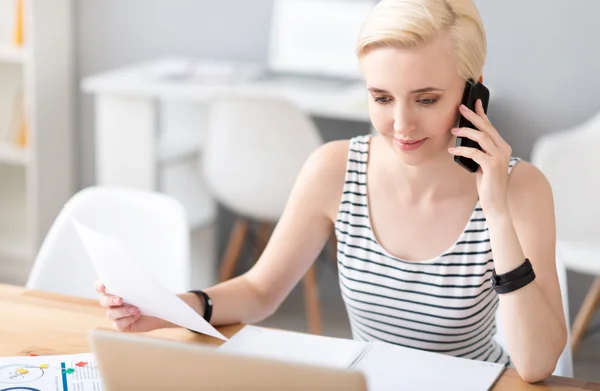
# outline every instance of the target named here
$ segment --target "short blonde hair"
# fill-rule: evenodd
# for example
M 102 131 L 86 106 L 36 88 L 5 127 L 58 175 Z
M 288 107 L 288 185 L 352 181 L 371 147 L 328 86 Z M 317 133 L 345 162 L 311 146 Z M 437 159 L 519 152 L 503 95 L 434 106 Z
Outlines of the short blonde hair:
M 382 0 L 374 8 L 364 24 L 358 38 L 356 53 L 359 58 L 372 48 L 392 46 L 406 48 L 425 43 L 444 33 L 449 32 L 454 43 L 459 75 L 466 80 L 472 79 L 476 81 L 481 77 L 487 50 L 487 42 L 483 25 L 479 12 L 472 0 Z

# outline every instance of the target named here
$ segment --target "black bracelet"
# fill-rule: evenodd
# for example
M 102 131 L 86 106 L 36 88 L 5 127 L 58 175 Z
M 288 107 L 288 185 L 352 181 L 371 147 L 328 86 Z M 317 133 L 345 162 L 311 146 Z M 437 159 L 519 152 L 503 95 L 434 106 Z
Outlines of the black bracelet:
M 495 291 L 499 294 L 509 293 L 517 290 L 525 286 L 534 280 L 535 280 L 535 273 L 529 259 L 526 259 L 524 263 L 515 269 L 506 273 L 500 275 L 496 274 L 495 270 L 492 271 L 492 276 L 490 280 Z
M 192 293 L 196 295 L 202 299 L 204 306 L 204 316 L 203 316 L 206 321 L 210 323 L 210 321 L 212 314 L 213 306 L 211 298 L 203 291 L 201 290 L 194 290 L 196 291 L 191 291 L 188 293 Z
M 526 275 L 516 280 L 500 285 L 494 287 L 497 293 L 500 294 L 509 293 L 517 290 L 527 285 L 535 279 L 535 274 L 532 268 L 531 271 Z

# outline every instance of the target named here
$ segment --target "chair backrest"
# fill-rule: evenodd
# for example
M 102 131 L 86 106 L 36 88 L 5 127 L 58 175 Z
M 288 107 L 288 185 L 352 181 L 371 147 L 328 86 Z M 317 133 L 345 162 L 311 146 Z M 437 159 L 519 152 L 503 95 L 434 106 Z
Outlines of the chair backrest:
M 600 242 L 600 201 L 600 153 L 600 113 L 595 117 L 575 128 L 542 136 L 537 139 L 532 150 L 531 162 L 541 170 L 550 182 L 553 192 L 555 208 L 557 229 L 557 240 L 562 241 L 583 241 Z
M 209 190 L 219 202 L 238 214 L 256 219 L 276 221 L 282 213 L 294 183 L 302 167 L 312 152 L 324 142 L 310 117 L 292 104 L 280 98 L 239 93 L 234 95 L 216 96 L 209 110 L 209 132 L 200 165 Z
M 72 220 L 74 218 L 93 229 L 120 239 L 135 260 L 141 264 L 156 280 L 167 288 L 176 293 L 190 289 L 191 281 L 189 249 L 190 239 L 185 209 L 178 201 L 166 195 L 140 190 L 105 187 L 93 187 L 82 190 L 72 197 L 63 208 L 50 229 L 38 253 L 27 283 L 28 288 L 88 298 L 95 298 L 99 295 L 94 290 L 96 275 L 91 262 L 75 230 Z

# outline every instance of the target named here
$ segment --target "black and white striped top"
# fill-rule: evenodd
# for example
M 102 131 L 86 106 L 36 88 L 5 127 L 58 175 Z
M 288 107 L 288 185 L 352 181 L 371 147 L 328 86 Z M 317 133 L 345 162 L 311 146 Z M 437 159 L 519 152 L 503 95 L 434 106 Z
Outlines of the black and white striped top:
M 464 231 L 454 245 L 441 255 L 428 261 L 412 262 L 400 259 L 387 252 L 378 242 L 371 227 L 367 197 L 367 179 L 366 175 L 370 136 L 366 135 L 351 139 L 342 200 L 336 222 L 336 233 L 338 244 L 339 281 L 343 298 L 347 309 L 354 338 L 367 341 L 378 340 L 403 346 L 468 358 L 509 364 L 510 358 L 495 340 L 496 326 L 495 316 L 499 303 L 498 298 L 489 281 L 493 267 L 493 260 L 489 233 L 483 212 L 478 202 Z M 511 158 L 509 172 L 519 159 Z

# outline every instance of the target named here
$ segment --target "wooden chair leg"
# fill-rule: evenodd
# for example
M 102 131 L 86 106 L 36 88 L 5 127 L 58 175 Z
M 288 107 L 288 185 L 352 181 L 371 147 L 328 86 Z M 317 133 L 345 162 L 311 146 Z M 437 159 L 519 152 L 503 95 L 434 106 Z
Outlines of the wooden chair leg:
M 254 262 L 258 261 L 268 242 L 271 231 L 271 224 L 264 222 L 260 222 L 256 234 L 256 242 L 254 254 L 253 258 Z
M 571 347 L 574 354 L 592 318 L 600 300 L 600 277 L 596 277 L 590 289 L 587 294 L 574 322 L 572 329 Z
M 322 331 L 322 322 L 320 314 L 320 308 L 318 284 L 316 269 L 316 261 L 306 273 L 303 279 L 305 303 L 305 307 L 309 332 L 313 334 L 321 335 Z
M 232 278 L 236 268 L 238 259 L 243 246 L 248 227 L 248 223 L 245 219 L 238 218 L 235 223 L 230 235 L 229 241 L 225 252 L 220 270 L 220 282 L 226 281 Z

